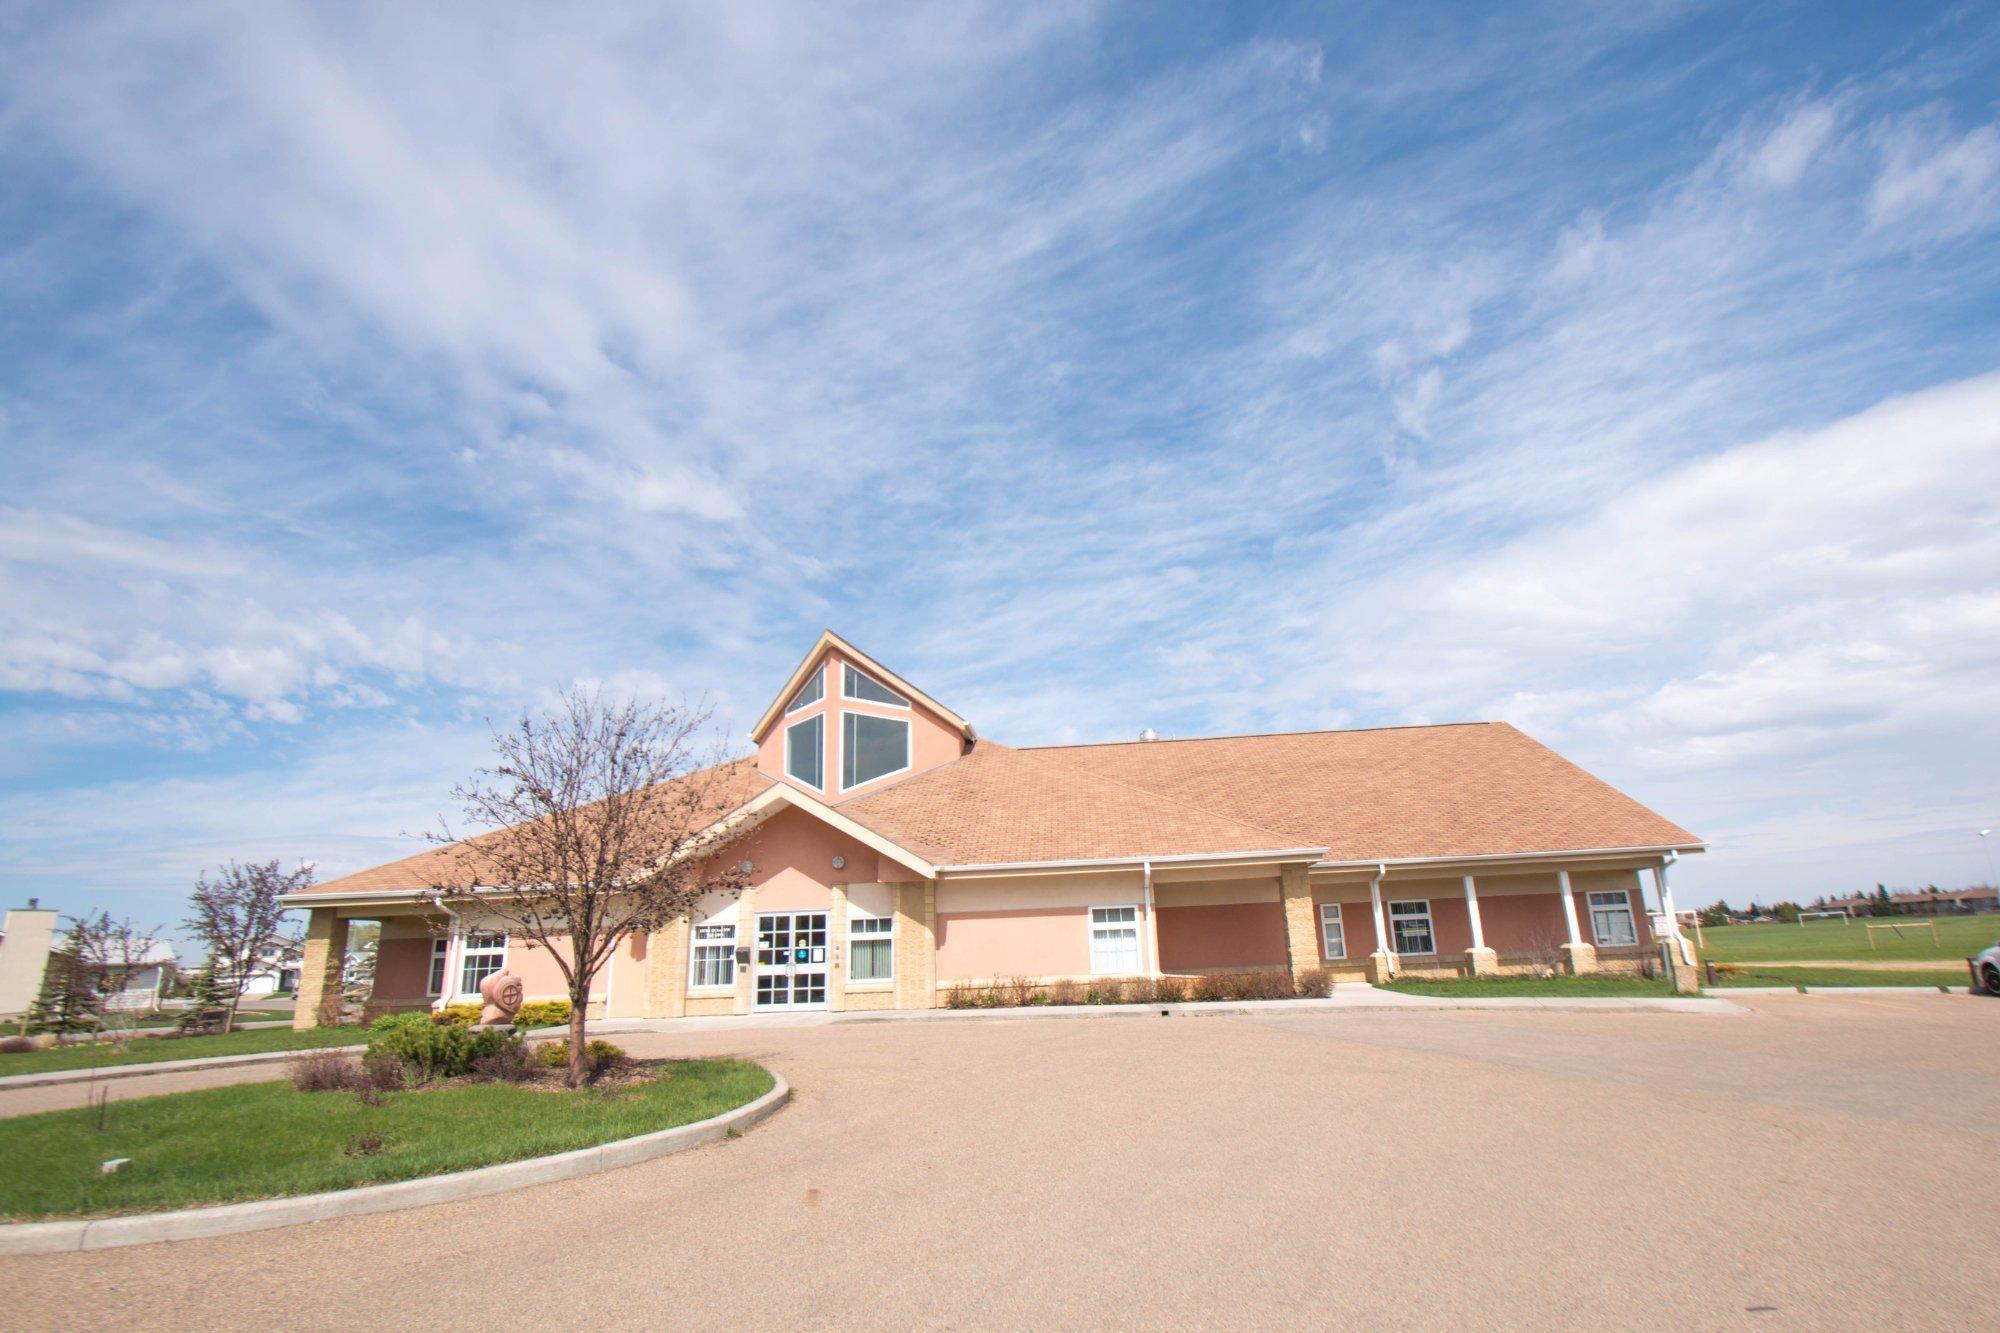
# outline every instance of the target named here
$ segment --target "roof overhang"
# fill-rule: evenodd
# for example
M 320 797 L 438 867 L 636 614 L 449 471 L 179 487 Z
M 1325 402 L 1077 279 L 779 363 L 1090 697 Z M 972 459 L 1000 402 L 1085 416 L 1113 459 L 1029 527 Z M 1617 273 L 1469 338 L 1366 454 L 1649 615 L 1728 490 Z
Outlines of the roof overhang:
M 1261 864 L 1313 864 L 1330 849 L 1323 847 L 1228 852 L 1185 853 L 1057 860 L 941 865 L 936 868 L 936 873 L 955 877 L 1002 876 L 1070 871 L 1094 872 L 1137 869 L 1147 865 L 1180 869 L 1227 868 Z
M 280 901 L 285 908 L 356 907 L 419 905 L 429 902 L 435 897 L 435 891 L 426 887 L 345 892 L 301 892 L 281 896 Z
M 881 683 L 924 707 L 958 730 L 968 740 L 976 739 L 975 730 L 969 722 L 832 631 L 827 628 L 797 666 L 750 732 L 751 741 L 759 744 L 816 665 L 829 650 L 836 649 Z
M 1510 865 L 1530 866 L 1591 860 L 1654 859 L 1705 852 L 1705 844 L 1689 843 L 1676 845 L 1615 847 L 1431 857 L 1376 858 L 1315 861 L 1311 868 L 1317 871 L 1355 870 L 1367 871 L 1382 867 L 1392 870 L 1418 869 L 1444 871 L 1485 868 L 1489 869 Z

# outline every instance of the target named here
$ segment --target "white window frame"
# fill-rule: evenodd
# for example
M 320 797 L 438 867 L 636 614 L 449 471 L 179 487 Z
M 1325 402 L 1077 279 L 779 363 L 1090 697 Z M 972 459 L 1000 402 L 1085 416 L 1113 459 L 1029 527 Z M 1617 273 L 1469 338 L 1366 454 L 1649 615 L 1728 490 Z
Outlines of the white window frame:
M 1430 899 L 1404 900 L 1387 904 L 1388 910 L 1387 916 L 1392 947 L 1397 955 L 1416 957 L 1435 956 L 1437 949 L 1437 937 Z M 1421 950 L 1406 950 L 1401 947 L 1402 939 L 1398 928 L 1397 908 L 1420 908 L 1420 911 L 1402 913 L 1402 919 L 1406 921 L 1422 920 L 1430 948 Z
M 1594 942 L 1601 947 L 1636 947 L 1640 942 L 1637 930 L 1637 917 L 1631 901 L 1630 889 L 1589 891 L 1586 900 Z M 1626 919 L 1630 939 L 1618 941 L 1606 941 L 1598 929 L 1598 913 L 1600 909 L 1599 898 L 1619 900 L 1615 905 L 1608 902 L 1603 905 L 1605 911 L 1613 913 L 1622 911 Z
M 1138 904 L 1092 906 L 1088 910 L 1088 935 L 1091 975 L 1130 976 L 1139 974 L 1142 969 L 1143 953 L 1140 931 L 1141 913 Z M 1122 936 L 1129 929 L 1132 941 L 1131 966 L 1101 967 L 1099 961 L 1100 932 L 1105 932 L 1102 938 L 1111 939 L 1114 934 Z M 1130 919 L 1102 917 L 1101 914 L 1130 913 Z
M 847 981 L 857 988 L 892 986 L 895 975 L 895 934 L 893 917 L 851 917 L 848 922 L 847 961 Z M 889 963 L 887 976 L 860 978 L 852 972 L 856 943 L 884 943 L 888 945 Z
M 825 713 L 819 713 L 786 726 L 784 737 L 784 770 L 787 777 L 816 791 L 826 791 L 825 782 Z M 810 728 L 818 728 L 818 738 L 814 753 L 814 765 L 820 781 L 811 781 L 794 773 L 795 734 Z
M 824 665 L 822 664 L 809 682 L 801 684 L 788 703 L 785 710 L 787 715 L 799 712 L 822 701 L 825 696 Z M 803 697 L 809 689 L 813 691 L 811 698 Z
M 737 924 L 733 921 L 706 921 L 691 926 L 689 941 L 688 991 L 708 994 L 734 991 L 737 978 Z M 709 960 L 722 963 L 728 975 L 727 982 L 702 982 L 698 979 L 703 953 L 722 954 L 722 958 Z M 717 932 L 704 937 L 703 931 Z
M 1329 961 L 1346 959 L 1344 924 L 1340 903 L 1321 903 L 1319 909 L 1322 955 Z M 1338 951 L 1331 947 L 1331 937 L 1328 932 L 1329 925 L 1339 931 L 1340 946 Z
M 456 996 L 479 995 L 479 984 L 488 976 L 506 969 L 509 945 L 508 936 L 504 930 L 469 930 L 462 932 L 457 953 L 456 980 L 458 987 Z M 475 958 L 483 961 L 497 954 L 497 965 L 480 973 L 478 978 L 467 984 L 467 972 Z M 497 939 L 497 947 L 490 943 L 475 943 Z
M 860 670 L 851 663 L 843 663 L 841 698 L 882 707 L 908 709 L 912 706 L 909 701 L 867 673 Z M 871 699 L 854 693 L 851 687 L 856 679 L 866 681 L 890 696 L 890 700 Z
M 433 937 L 428 966 L 426 995 L 433 997 L 441 994 L 449 974 L 450 951 L 452 942 L 449 935 Z
M 912 721 L 904 718 L 881 717 L 873 714 L 842 710 L 841 715 L 840 755 L 842 790 L 850 790 L 910 771 L 913 763 L 914 731 Z M 854 740 L 846 734 L 850 724 L 858 725 L 855 719 L 866 719 L 903 728 L 904 739 L 904 761 L 899 767 L 879 773 L 859 781 L 849 782 L 847 770 L 853 758 L 855 749 Z

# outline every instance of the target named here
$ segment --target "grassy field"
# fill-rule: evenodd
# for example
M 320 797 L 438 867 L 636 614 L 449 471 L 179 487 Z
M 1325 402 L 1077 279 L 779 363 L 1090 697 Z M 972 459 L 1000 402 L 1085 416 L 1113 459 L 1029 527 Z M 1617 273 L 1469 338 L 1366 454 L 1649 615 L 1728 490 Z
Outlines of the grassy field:
M 1535 997 L 1541 998 L 1670 996 L 1674 993 L 1668 981 L 1608 973 L 1588 973 L 1581 976 L 1535 977 L 1455 978 L 1432 980 L 1399 977 L 1379 987 L 1400 993 L 1441 998 L 1502 998 Z
M 1902 927 L 1901 935 L 1877 930 L 1876 949 L 1871 952 L 1864 923 L 1833 920 L 1793 924 L 1742 925 L 1702 929 L 1704 956 L 1716 962 L 1784 962 L 1789 960 L 1823 962 L 1937 961 L 1942 967 L 1976 953 L 2000 940 L 2000 915 L 1886 919 Z M 1939 945 L 1932 947 L 1927 922 L 1935 920 Z
M 337 1027 L 295 1031 L 288 1029 L 263 1029 L 218 1035 L 179 1038 L 135 1037 L 122 1053 L 111 1043 L 52 1047 L 32 1052 L 0 1053 L 0 1076 L 128 1065 L 154 1062 L 360 1044 L 366 1041 L 366 1031 L 359 1027 Z
M 7 1151 L 0 1155 L 0 1215 L 14 1220 L 116 1214 L 307 1193 L 406 1179 L 556 1153 L 701 1120 L 751 1101 L 773 1087 L 770 1073 L 756 1065 L 731 1059 L 677 1062 L 666 1077 L 613 1092 L 543 1090 L 502 1083 L 459 1083 L 385 1095 L 375 1107 L 346 1092 L 300 1093 L 281 1080 L 113 1102 L 105 1131 L 95 1129 L 95 1111 L 79 1109 L 12 1118 L 6 1122 Z M 102 1160 L 130 1156 L 133 1165 L 109 1177 L 98 1174 Z
M 1790 966 L 1767 964 L 1748 964 L 1739 972 L 1719 972 L 1715 988 L 1805 985 L 1810 986 L 1945 986 L 1963 987 L 1969 984 L 1969 973 L 1964 966 L 1917 970 Z

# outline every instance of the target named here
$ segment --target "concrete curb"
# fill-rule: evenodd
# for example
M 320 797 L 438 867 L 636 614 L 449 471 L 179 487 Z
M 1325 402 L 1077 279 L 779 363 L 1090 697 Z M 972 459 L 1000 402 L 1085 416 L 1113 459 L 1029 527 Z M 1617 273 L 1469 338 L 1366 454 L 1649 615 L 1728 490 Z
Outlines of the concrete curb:
M 0 1256 L 86 1251 L 249 1232 L 432 1205 L 582 1177 L 676 1153 L 721 1139 L 761 1122 L 789 1101 L 791 1087 L 773 1070 L 773 1088 L 747 1104 L 702 1121 L 569 1152 L 406 1181 L 308 1195 L 158 1213 L 80 1220 L 0 1225 Z
M 365 1049 L 365 1044 L 333 1047 L 316 1047 L 287 1051 L 263 1052 L 232 1056 L 211 1056 L 172 1061 L 137 1062 L 91 1069 L 54 1071 L 0 1077 L 0 1092 L 69 1083 L 143 1076 L 155 1074 L 286 1061 L 304 1055 L 324 1052 L 359 1053 Z
M 1830 986 L 1805 984 L 1761 987 L 1716 987 L 1717 995 L 1786 995 L 1809 994 L 1861 995 L 1970 994 L 1969 986 L 1914 985 L 1906 986 L 1881 985 Z

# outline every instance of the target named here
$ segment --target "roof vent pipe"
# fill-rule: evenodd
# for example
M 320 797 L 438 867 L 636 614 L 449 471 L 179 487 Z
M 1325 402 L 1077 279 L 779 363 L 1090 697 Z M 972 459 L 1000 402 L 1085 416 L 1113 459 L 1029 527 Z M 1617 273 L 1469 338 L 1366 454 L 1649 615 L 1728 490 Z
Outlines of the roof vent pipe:
M 1143 742 L 1152 742 L 1158 740 L 1158 733 L 1153 729 L 1149 727 L 1141 731 L 1138 739 Z

